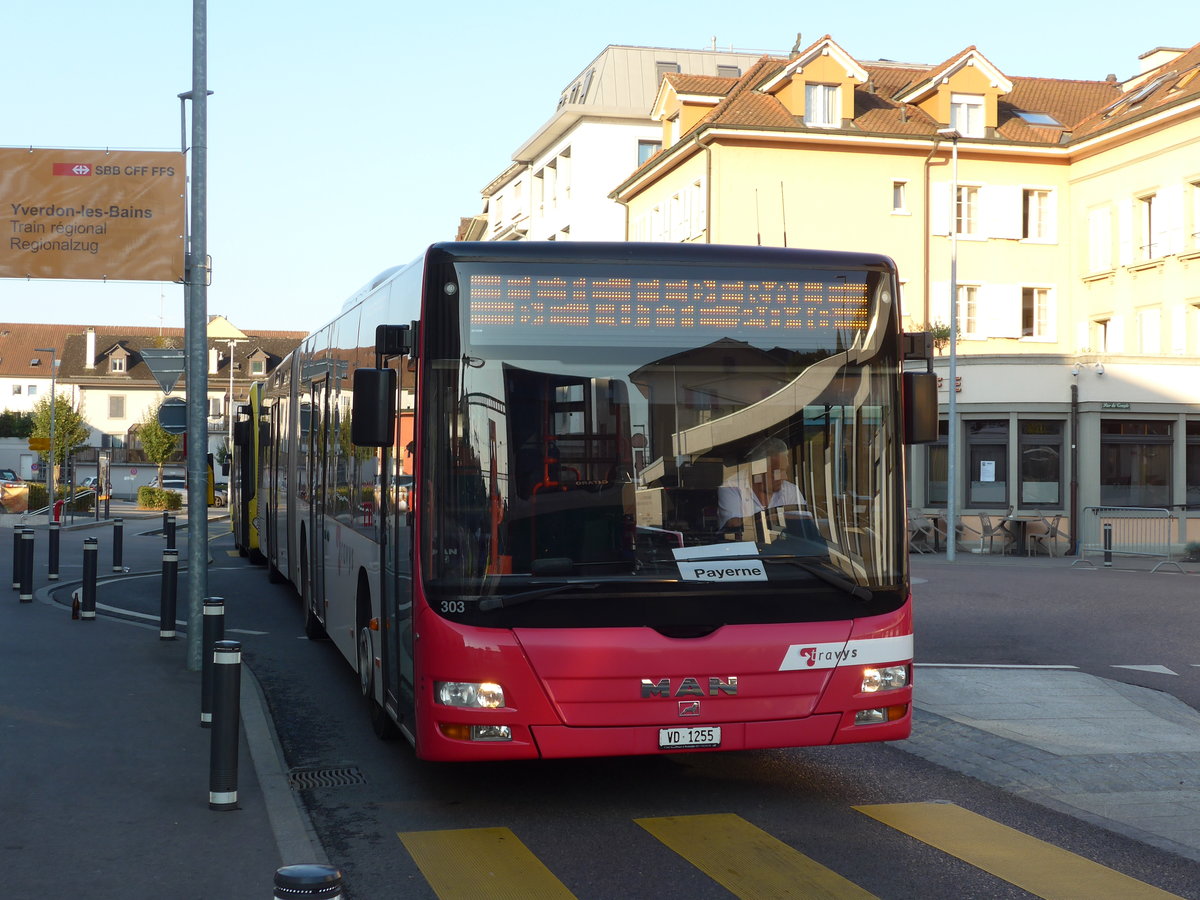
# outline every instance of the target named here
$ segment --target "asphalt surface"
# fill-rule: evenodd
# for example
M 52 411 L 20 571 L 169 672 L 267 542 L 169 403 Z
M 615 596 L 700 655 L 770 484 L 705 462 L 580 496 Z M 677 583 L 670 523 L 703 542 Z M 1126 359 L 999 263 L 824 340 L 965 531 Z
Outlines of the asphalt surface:
M 123 575 L 160 571 L 161 543 L 125 540 L 124 573 L 110 573 L 111 523 L 81 520 L 61 531 L 62 580 L 48 583 L 45 521 L 36 524 L 34 600 L 20 603 L 16 589 L 0 606 L 0 836 L 7 885 L 15 896 L 77 896 L 103 900 L 134 896 L 209 897 L 265 897 L 280 866 L 329 864 L 293 788 L 265 702 L 249 667 L 242 664 L 236 810 L 209 809 L 213 731 L 200 725 L 200 673 L 186 670 L 186 640 L 160 640 L 157 625 L 108 615 L 132 591 L 159 594 L 159 580 Z M 1065 668 L 920 666 L 916 675 L 914 737 L 896 745 L 913 754 L 1188 859 L 1200 858 L 1200 713 L 1170 695 Z M 79 582 L 83 538 L 100 537 L 98 617 L 93 621 L 71 619 L 71 597 Z M 1036 569 L 1048 592 L 1057 580 L 1073 577 L 1068 559 L 971 559 L 976 578 L 979 564 Z M 0 585 L 11 582 L 14 516 L 0 520 Z M 159 528 L 162 516 L 115 507 L 127 534 Z M 914 573 L 947 564 L 942 556 L 915 559 Z M 1198 567 L 1183 573 L 1145 575 L 1149 578 L 1193 578 Z M 1106 591 L 1104 576 L 1097 576 L 1094 591 Z

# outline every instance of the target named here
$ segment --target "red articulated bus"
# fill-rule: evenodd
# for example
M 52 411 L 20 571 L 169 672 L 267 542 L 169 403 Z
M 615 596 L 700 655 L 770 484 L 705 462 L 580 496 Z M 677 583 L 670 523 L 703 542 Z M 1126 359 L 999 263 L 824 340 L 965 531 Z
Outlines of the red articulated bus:
M 936 437 L 936 398 L 930 373 L 903 373 L 904 348 L 894 264 L 884 255 L 689 244 L 492 242 L 436 244 L 412 264 L 387 271 L 346 301 L 340 316 L 315 333 L 273 372 L 262 393 L 268 430 L 258 475 L 260 539 L 273 577 L 290 579 L 302 597 L 308 636 L 330 638 L 356 671 L 376 731 L 404 733 L 422 759 L 457 761 L 694 752 L 894 740 L 910 734 L 912 642 L 903 445 Z

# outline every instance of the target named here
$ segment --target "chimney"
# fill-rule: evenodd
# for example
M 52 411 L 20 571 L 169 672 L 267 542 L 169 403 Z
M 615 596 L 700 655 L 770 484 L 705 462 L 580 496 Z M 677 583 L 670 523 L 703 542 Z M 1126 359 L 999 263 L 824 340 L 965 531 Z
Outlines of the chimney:
M 1160 46 L 1144 53 L 1139 56 L 1140 68 L 1139 74 L 1143 74 L 1173 61 L 1186 52 L 1186 48 L 1176 48 Z
M 221 356 L 219 349 L 214 346 L 209 348 L 209 362 L 208 373 L 213 375 L 217 373 Z
M 86 330 L 85 359 L 85 367 L 90 370 L 95 368 L 96 356 L 96 338 L 95 329 L 89 326 Z

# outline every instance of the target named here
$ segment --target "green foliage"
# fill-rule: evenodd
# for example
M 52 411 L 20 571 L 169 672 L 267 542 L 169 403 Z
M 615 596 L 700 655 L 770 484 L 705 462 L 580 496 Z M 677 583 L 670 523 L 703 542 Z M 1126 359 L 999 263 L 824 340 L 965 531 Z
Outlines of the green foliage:
M 179 442 L 179 436 L 166 431 L 159 422 L 158 415 L 161 403 L 148 411 L 139 424 L 137 430 L 137 437 L 146 459 L 157 466 L 159 479 L 161 482 L 164 466 L 175 453 Z
M 52 449 L 55 465 L 62 466 L 65 462 L 68 454 L 86 445 L 90 432 L 81 413 L 72 405 L 68 397 L 59 392 L 54 399 L 54 445 Z M 50 438 L 51 402 L 48 395 L 38 401 L 33 412 L 33 425 L 31 436 Z
M 137 501 L 139 508 L 177 510 L 182 508 L 182 495 L 176 491 L 149 486 L 143 486 L 138 489 Z
M 0 414 L 0 437 L 6 437 L 27 438 L 33 433 L 34 421 L 33 413 L 4 410 Z

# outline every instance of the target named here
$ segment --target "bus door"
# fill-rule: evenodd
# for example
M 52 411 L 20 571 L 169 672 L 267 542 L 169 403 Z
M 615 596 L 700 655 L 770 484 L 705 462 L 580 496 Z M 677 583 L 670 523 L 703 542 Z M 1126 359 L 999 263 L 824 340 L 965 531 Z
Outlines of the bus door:
M 327 513 L 329 500 L 328 473 L 331 442 L 336 438 L 332 433 L 332 419 L 331 378 L 324 377 L 312 382 L 311 422 L 309 432 L 309 449 L 308 456 L 310 503 L 309 507 L 308 550 L 310 572 L 311 606 L 323 622 L 326 615 L 325 555 L 329 540 Z

